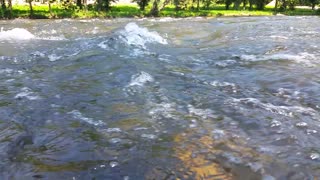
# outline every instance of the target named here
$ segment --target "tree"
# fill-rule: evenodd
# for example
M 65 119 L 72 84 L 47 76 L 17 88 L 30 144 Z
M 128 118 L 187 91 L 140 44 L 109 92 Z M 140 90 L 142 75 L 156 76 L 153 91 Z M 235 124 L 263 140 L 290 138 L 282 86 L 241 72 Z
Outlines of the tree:
M 12 17 L 12 0 L 8 0 L 8 6 L 9 12 L 8 10 L 9 14 L 7 16 L 10 20 Z
M 81 10 L 82 8 L 82 0 L 76 0 L 76 4 Z
M 275 0 L 275 4 L 274 11 L 277 12 L 278 4 L 279 3 L 278 0 Z
M 244 11 L 246 9 L 247 1 L 248 0 L 242 0 L 243 6 Z
M 233 2 L 233 0 L 225 0 L 225 6 L 226 10 L 229 10 L 230 8 L 230 6 Z
M 234 4 L 233 9 L 238 10 L 240 9 L 241 0 L 234 0 Z
M 147 6 L 150 1 L 151 0 L 133 0 L 133 2 L 136 2 L 140 8 L 140 10 L 144 11 L 146 6 Z
M 48 0 L 48 5 L 49 11 L 51 18 L 53 15 L 51 5 L 52 2 L 53 4 L 54 0 Z
M 1 6 L 1 7 L 4 11 L 6 8 L 5 0 L 0 0 Z
M 30 11 L 30 17 L 33 17 L 33 13 L 32 0 L 28 0 Z
M 255 4 L 255 0 L 249 0 L 249 10 L 253 10 L 253 5 Z
M 109 9 L 110 11 L 110 6 L 111 2 L 116 2 L 116 0 L 97 0 L 97 6 L 99 11 L 104 10 L 108 11 Z
M 256 5 L 258 10 L 263 10 L 265 6 L 266 1 L 264 0 L 256 0 Z
M 297 2 L 296 0 L 288 0 L 289 9 L 292 10 L 296 9 L 295 8 L 295 4 L 296 6 Z
M 159 10 L 158 5 L 159 1 L 158 3 L 159 0 L 154 0 L 152 7 L 150 11 L 150 15 L 152 16 L 156 16 L 154 17 L 159 16 Z
M 311 4 L 312 10 L 315 10 L 315 7 L 318 3 L 319 5 L 319 0 L 309 0 L 310 4 Z

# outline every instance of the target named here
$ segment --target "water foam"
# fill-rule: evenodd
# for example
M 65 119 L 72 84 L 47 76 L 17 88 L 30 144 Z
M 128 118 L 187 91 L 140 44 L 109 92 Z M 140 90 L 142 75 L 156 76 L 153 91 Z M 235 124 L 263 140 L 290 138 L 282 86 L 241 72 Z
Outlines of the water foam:
M 135 75 L 133 75 L 129 84 L 129 86 L 142 86 L 146 83 L 148 82 L 152 82 L 154 81 L 153 77 L 149 74 L 145 72 L 143 72 L 143 71 Z
M 38 37 L 35 39 L 44 40 L 55 41 L 59 41 L 68 40 L 64 35 L 60 35 L 58 36 L 54 36 L 42 37 Z
M 284 54 L 278 53 L 280 54 L 264 55 L 242 55 L 241 54 L 240 59 L 244 61 L 257 62 L 261 61 L 278 60 L 284 60 L 293 61 L 307 67 L 313 67 L 317 64 L 314 63 L 314 60 L 316 60 L 316 56 L 314 54 L 306 53 L 308 52 L 304 52 L 296 55 L 288 54 Z
M 209 83 L 211 84 L 210 85 L 214 86 L 215 87 L 230 88 L 235 94 L 237 91 L 237 86 L 233 83 L 225 82 L 213 81 Z
M 9 30 L 5 31 L 1 30 L 0 33 L 0 40 L 27 40 L 34 39 L 35 37 L 34 35 L 25 29 L 21 28 L 16 28 Z
M 304 95 L 304 94 L 298 91 L 288 89 L 284 88 L 279 88 L 277 92 L 273 94 L 275 95 L 275 96 L 284 98 L 288 100 L 299 100 L 303 99 Z
M 142 28 L 137 25 L 138 24 L 131 22 L 133 23 L 129 23 L 125 26 L 124 30 L 120 32 L 121 38 L 121 39 L 129 45 L 137 46 L 145 49 L 146 48 L 145 44 L 148 43 L 154 43 L 154 42 L 162 44 L 167 44 L 167 40 L 163 38 L 156 32 L 151 32 L 146 28 Z
M 98 121 L 91 118 L 86 117 L 82 115 L 82 113 L 77 110 L 74 110 L 68 113 L 69 114 L 73 115 L 74 118 L 79 119 L 88 123 L 96 126 L 105 125 L 105 123 L 100 120 L 98 120 Z
M 15 70 L 7 68 L 3 68 L 5 69 L 0 69 L 0 74 L 6 74 L 8 75 L 17 74 L 21 75 L 26 74 L 22 71 L 20 70 Z
M 16 99 L 20 99 L 25 98 L 29 100 L 37 100 L 42 99 L 38 96 L 33 92 L 32 92 L 30 88 L 24 87 L 21 89 L 21 92 L 15 95 L 17 96 L 13 97 Z
M 52 55 L 48 55 L 49 61 L 53 62 L 58 60 L 62 58 L 62 56 L 59 56 L 55 54 L 50 54 Z
M 212 110 L 208 109 L 200 109 L 196 108 L 193 106 L 189 104 L 188 106 L 188 110 L 191 115 L 199 116 L 200 117 L 204 119 L 210 118 L 214 118 L 216 117 L 213 112 Z
M 270 103 L 264 103 L 259 100 L 255 98 L 240 98 L 238 99 L 234 98 L 229 101 L 229 102 L 236 107 L 240 104 L 250 105 L 251 106 L 260 108 L 276 114 L 279 114 L 284 116 L 293 117 L 295 112 L 296 113 L 297 113 L 305 115 L 309 115 L 313 117 L 316 116 L 317 112 L 313 109 L 308 107 L 294 106 L 280 106 L 274 105 Z
M 225 61 L 220 61 L 215 63 L 215 66 L 223 68 L 230 66 L 231 66 L 237 63 L 237 61 L 233 60 L 223 60 Z

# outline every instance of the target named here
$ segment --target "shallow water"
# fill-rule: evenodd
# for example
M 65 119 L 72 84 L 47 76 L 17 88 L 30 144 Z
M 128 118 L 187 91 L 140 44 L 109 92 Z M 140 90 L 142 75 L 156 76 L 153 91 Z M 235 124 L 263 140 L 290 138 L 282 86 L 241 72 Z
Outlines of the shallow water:
M 73 20 L 26 20 L 0 21 L 0 151 L 0 176 L 4 179 L 34 178 L 55 179 L 214 179 L 313 179 L 320 176 L 320 125 L 320 47 L 320 19 L 316 17 L 247 17 L 210 19 L 198 18 L 177 19 L 165 18 L 161 19 Z

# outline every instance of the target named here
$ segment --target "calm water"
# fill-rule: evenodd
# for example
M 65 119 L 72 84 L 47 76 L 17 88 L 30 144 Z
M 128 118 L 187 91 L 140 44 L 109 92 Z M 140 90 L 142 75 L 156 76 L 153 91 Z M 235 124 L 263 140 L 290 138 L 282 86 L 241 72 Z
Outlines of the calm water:
M 250 17 L 245 18 L 191 19 L 166 19 L 70 20 L 26 20 L 0 21 L 0 173 L 1 179 L 160 179 L 289 179 L 296 180 L 320 177 L 320 17 Z

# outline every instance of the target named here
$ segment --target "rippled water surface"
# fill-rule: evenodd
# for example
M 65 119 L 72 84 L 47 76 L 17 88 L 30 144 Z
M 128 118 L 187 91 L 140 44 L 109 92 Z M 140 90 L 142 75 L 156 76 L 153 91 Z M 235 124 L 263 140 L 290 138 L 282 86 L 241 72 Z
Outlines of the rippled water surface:
M 0 21 L 0 176 L 4 179 L 38 178 L 51 179 L 254 179 L 272 180 L 277 179 L 313 179 L 320 176 L 320 25 L 320 17 L 246 17 L 248 18 L 188 19 L 166 19 L 68 20 L 26 20 Z

